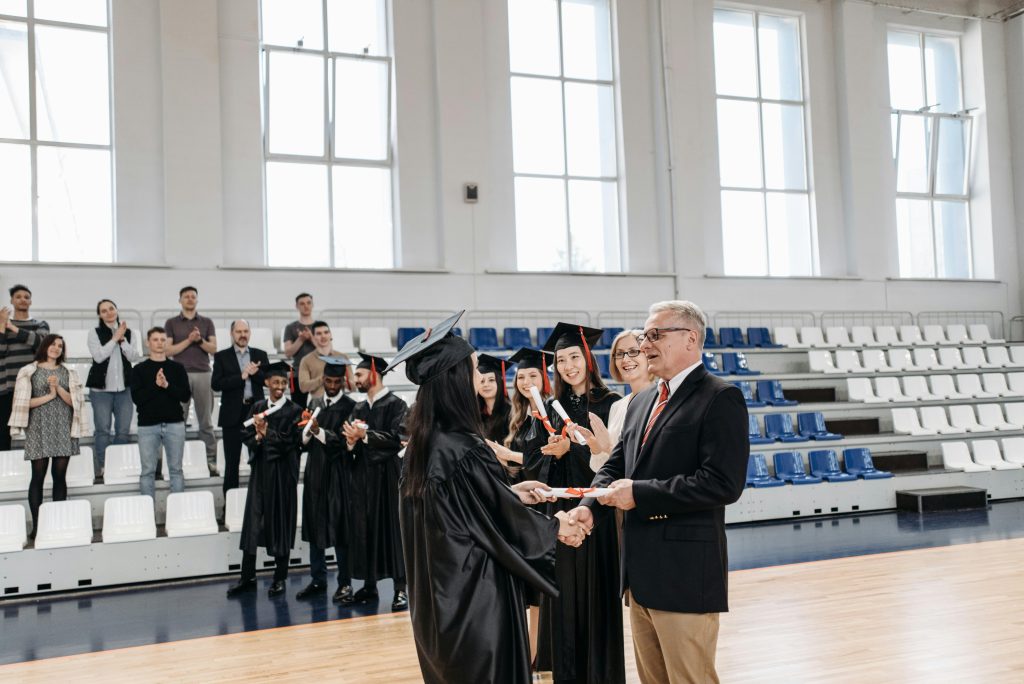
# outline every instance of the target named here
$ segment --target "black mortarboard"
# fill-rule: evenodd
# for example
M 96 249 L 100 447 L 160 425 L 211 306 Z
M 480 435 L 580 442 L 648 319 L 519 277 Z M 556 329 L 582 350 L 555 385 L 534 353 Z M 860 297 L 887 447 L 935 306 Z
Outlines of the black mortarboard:
M 509 358 L 509 363 L 517 363 L 517 369 L 536 369 L 541 372 L 543 379 L 543 391 L 546 396 L 551 394 L 550 380 L 548 374 L 547 367 L 550 362 L 550 354 L 544 351 L 535 349 L 528 347 L 522 347 Z
M 497 380 L 502 389 L 502 393 L 507 397 L 506 374 L 506 370 L 511 364 L 507 359 L 499 358 L 487 354 L 479 353 L 477 359 L 477 366 L 478 370 L 481 374 L 494 373 Z
M 464 313 L 464 310 L 429 328 L 406 343 L 391 362 L 393 367 L 404 361 L 407 378 L 413 383 L 418 385 L 440 375 L 468 357 L 475 351 L 466 340 L 451 333 L 452 329 Z
M 544 344 L 543 351 L 552 352 L 574 346 L 581 346 L 585 353 L 588 370 L 593 371 L 591 347 L 599 342 L 603 334 L 603 330 L 575 324 L 559 322 L 555 327 Z
M 287 378 L 292 370 L 289 364 L 282 361 L 279 361 L 268 364 L 263 370 L 264 377 L 271 377 L 278 376 Z
M 369 369 L 372 375 L 381 374 L 381 375 L 389 369 L 389 364 L 383 358 L 374 356 L 359 352 L 359 355 L 362 359 L 356 367 L 360 369 Z
M 319 355 L 318 358 L 325 362 L 324 375 L 328 377 L 347 377 L 347 369 L 350 363 L 347 358 L 339 356 L 329 356 Z

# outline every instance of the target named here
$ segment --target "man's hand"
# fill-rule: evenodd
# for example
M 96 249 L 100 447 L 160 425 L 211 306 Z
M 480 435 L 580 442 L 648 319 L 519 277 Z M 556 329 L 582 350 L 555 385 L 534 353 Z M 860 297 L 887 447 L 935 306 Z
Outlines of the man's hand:
M 342 430 L 348 444 L 351 447 L 364 438 L 366 434 L 366 430 L 355 426 L 351 423 L 346 421 L 342 426 Z
M 298 335 L 298 339 L 305 341 L 312 341 L 312 334 L 308 327 L 304 327 L 299 331 Z
M 598 502 L 606 506 L 614 507 L 624 511 L 635 509 L 636 505 L 633 495 L 633 481 L 630 479 L 623 479 L 612 482 L 608 487 L 614 491 L 603 497 L 597 498 Z
M 257 413 L 254 417 L 254 426 L 257 438 L 261 440 L 265 438 L 267 433 L 268 425 L 267 420 L 262 416 Z
M 249 362 L 243 370 L 242 373 L 242 379 L 246 380 L 257 373 L 259 368 L 260 362 Z
M 552 502 L 556 501 L 556 497 L 544 497 L 536 490 L 541 490 L 546 491 L 550 489 L 547 485 L 539 481 L 524 481 L 511 486 L 511 488 L 519 497 L 523 504 L 537 504 L 545 502 Z
M 201 334 L 198 327 L 193 327 L 192 331 L 189 333 L 188 338 L 192 343 L 197 343 L 201 342 L 202 338 Z
M 588 536 L 594 528 L 594 520 L 593 513 L 588 506 L 579 506 L 569 511 L 569 515 L 570 519 L 581 527 Z
M 554 515 L 560 522 L 558 537 L 559 541 L 571 547 L 577 548 L 582 544 L 586 537 L 586 531 L 564 511 L 559 511 Z
M 555 434 L 549 436 L 548 444 L 541 448 L 541 454 L 552 456 L 560 460 L 570 449 L 570 441 L 567 437 Z
M 311 417 L 309 424 L 309 433 L 314 436 L 319 434 L 320 428 L 318 423 L 316 419 Z
M 157 386 L 161 388 L 166 389 L 169 385 L 169 384 L 164 374 L 164 372 L 162 368 L 157 371 L 155 381 Z

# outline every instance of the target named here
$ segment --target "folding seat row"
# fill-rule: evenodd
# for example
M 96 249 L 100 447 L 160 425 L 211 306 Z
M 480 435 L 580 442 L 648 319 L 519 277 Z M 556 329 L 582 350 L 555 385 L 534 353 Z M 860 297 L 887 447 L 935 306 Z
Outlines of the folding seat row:
M 743 394 L 748 407 L 762 407 L 767 405 L 776 406 L 789 406 L 796 405 L 798 401 L 786 399 L 780 380 L 757 381 L 755 397 L 755 383 L 749 382 L 734 382 L 733 384 L 739 388 Z
M 24 460 L 24 450 L 0 451 L 0 492 L 22 492 L 27 491 L 31 477 L 31 466 L 29 461 Z M 76 488 L 92 486 L 94 482 L 93 453 L 91 446 L 81 446 L 79 455 L 75 456 L 70 459 L 66 473 L 66 483 L 69 488 Z M 52 476 L 48 470 L 46 485 L 52 484 Z
M 844 326 L 831 326 L 824 329 L 814 326 L 801 327 L 798 333 L 795 327 L 776 327 L 774 333 L 776 342 L 793 347 L 843 347 L 929 345 L 996 344 L 1006 340 L 993 339 L 986 324 L 967 325 L 951 324 L 944 330 L 941 325 L 926 325 L 922 327 L 911 325 L 899 326 L 898 334 L 896 326 L 878 326 L 873 329 L 869 326 L 854 326 L 848 329 Z
M 827 427 L 822 413 L 818 412 L 798 413 L 797 422 L 798 432 L 794 431 L 793 417 L 789 413 L 769 414 L 764 415 L 765 431 L 763 435 L 756 415 L 752 414 L 748 415 L 748 437 L 751 444 L 769 444 L 778 441 L 786 443 L 793 442 L 805 442 L 809 440 L 826 441 L 843 439 L 843 435 L 830 432 Z
M 808 352 L 809 365 L 812 371 L 829 373 L 864 372 L 880 372 L 1008 368 L 1024 365 L 1024 347 L 1013 347 L 1008 351 L 1006 347 L 996 346 L 984 350 L 979 347 L 964 348 L 962 355 L 960 349 L 947 347 L 936 350 L 929 348 L 901 349 L 856 351 L 852 350 L 836 350 L 834 358 L 832 352 L 824 350 L 812 350 Z
M 706 331 L 704 347 L 710 349 L 727 347 L 734 348 L 752 347 L 765 348 L 780 348 L 786 345 L 772 342 L 771 335 L 767 327 L 747 327 L 746 332 L 746 342 L 740 327 L 720 327 L 717 339 L 713 328 L 707 327 Z
M 721 365 L 717 362 L 715 354 L 710 352 L 704 352 L 702 356 L 702 360 L 707 370 L 716 375 L 761 375 L 760 371 L 750 369 L 746 355 L 740 352 L 721 353 L 722 361 Z
M 979 375 L 972 374 L 890 377 L 877 377 L 872 384 L 872 378 L 846 378 L 848 400 L 875 403 L 980 398 L 1015 397 L 1024 396 L 1024 373 L 1013 373 L 1006 375 L 999 373 L 986 373 Z
M 975 440 L 970 443 L 970 448 L 966 442 L 946 442 L 942 444 L 943 467 L 949 470 L 975 472 L 994 470 L 1014 470 L 1024 468 L 1024 438 L 1007 438 L 1002 440 L 1002 452 L 996 440 Z
M 944 406 L 920 407 L 920 415 L 915 408 L 895 408 L 891 410 L 894 433 L 915 436 L 962 434 L 971 432 L 1015 431 L 1024 429 L 1024 403 L 1001 404 L 958 405 L 950 406 L 948 415 Z
M 824 480 L 830 482 L 846 482 L 861 479 L 883 479 L 893 477 L 890 472 L 877 470 L 872 461 L 870 450 L 864 448 L 844 449 L 843 454 L 846 467 L 845 472 L 835 451 L 831 449 L 808 451 L 808 457 L 811 471 L 808 476 L 802 455 L 798 452 L 778 452 L 773 455 L 775 478 L 769 474 L 764 454 L 752 453 L 748 461 L 746 485 L 754 488 L 780 486 L 788 482 L 795 485 L 820 483 Z

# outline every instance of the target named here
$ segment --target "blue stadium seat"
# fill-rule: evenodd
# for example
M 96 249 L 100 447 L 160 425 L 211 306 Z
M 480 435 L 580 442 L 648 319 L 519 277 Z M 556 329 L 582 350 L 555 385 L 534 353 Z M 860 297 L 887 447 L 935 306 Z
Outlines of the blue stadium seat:
M 843 472 L 836 452 L 831 449 L 827 450 L 818 450 L 810 451 L 808 455 L 809 457 L 811 474 L 821 478 L 829 482 L 840 482 L 857 481 L 857 476 Z
M 552 333 L 554 329 L 553 327 L 538 327 L 536 332 L 537 332 L 537 346 L 543 346 L 546 341 Z
M 603 328 L 602 336 L 599 342 L 595 347 L 597 349 L 610 349 L 615 337 L 619 335 L 623 331 L 623 327 L 611 327 L 609 328 Z
M 607 354 L 594 354 L 600 376 L 603 378 L 610 378 L 610 356 Z
M 702 356 L 702 361 L 706 369 L 713 374 L 721 376 L 726 374 L 720 369 L 715 356 L 713 353 L 704 352 Z
M 763 436 L 760 431 L 757 416 L 753 414 L 748 414 L 748 435 L 749 443 L 753 445 L 768 444 L 772 444 L 775 440 L 769 437 Z
M 492 351 L 501 349 L 497 339 L 497 333 L 495 328 L 481 327 L 469 328 L 469 342 L 475 349 L 485 351 Z
M 760 375 L 760 371 L 756 371 L 749 369 L 745 354 L 738 352 L 722 353 L 722 369 L 726 375 Z
M 892 472 L 877 470 L 874 466 L 869 448 L 848 448 L 843 451 L 843 454 L 846 470 L 849 474 L 866 479 L 884 479 L 893 477 Z
M 397 346 L 400 350 L 407 342 L 425 331 L 425 329 L 420 327 L 399 327 L 397 330 Z
M 764 401 L 760 401 L 755 398 L 754 387 L 753 383 L 747 382 L 734 382 L 733 385 L 739 388 L 743 394 L 747 407 L 763 407 L 766 405 Z
M 821 478 L 811 475 L 807 475 L 802 456 L 797 452 L 778 452 L 773 455 L 774 468 L 777 478 L 796 485 L 810 484 L 814 484 L 822 482 Z
M 749 455 L 746 479 L 746 485 L 758 488 L 784 486 L 784 482 L 771 476 L 769 472 L 764 454 L 758 453 L 753 453 Z
M 822 441 L 839 440 L 843 439 L 843 435 L 836 433 L 832 433 L 827 429 L 822 412 L 798 413 L 798 426 L 800 434 L 808 438 L 818 441 Z
M 457 337 L 464 337 L 462 329 L 459 327 L 454 327 L 451 331 L 452 334 Z
M 772 406 L 791 406 L 799 403 L 794 400 L 790 400 L 785 398 L 782 386 L 781 381 L 775 380 L 759 380 L 757 383 L 757 394 L 759 399 Z
M 706 332 L 704 346 L 705 349 L 716 349 L 721 347 L 717 340 L 714 329 L 710 327 L 706 327 Z
M 741 329 L 737 327 L 723 327 L 719 329 L 719 343 L 723 346 L 728 347 L 741 348 L 747 346 L 744 341 Z
M 530 347 L 533 345 L 529 329 L 525 327 L 505 327 L 503 333 L 504 348 L 514 350 L 523 347 Z
M 779 441 L 787 443 L 808 441 L 808 437 L 802 435 L 798 435 L 794 432 L 792 418 L 787 412 L 782 414 L 769 414 L 765 415 L 765 431 L 767 436 Z
M 769 329 L 765 327 L 761 327 L 755 328 L 751 327 L 747 329 L 748 345 L 761 348 L 781 348 L 786 345 L 777 344 L 772 341 Z

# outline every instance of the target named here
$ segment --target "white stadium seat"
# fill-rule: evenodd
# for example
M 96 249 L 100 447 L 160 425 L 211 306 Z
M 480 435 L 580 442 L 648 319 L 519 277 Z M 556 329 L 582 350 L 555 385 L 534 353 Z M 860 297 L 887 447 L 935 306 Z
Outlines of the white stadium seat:
M 922 368 L 936 370 L 941 369 L 948 370 L 954 368 L 940 362 L 936 355 L 935 350 L 928 348 L 914 348 L 912 354 L 915 365 Z
M 8 553 L 22 551 L 27 539 L 26 510 L 21 504 L 0 505 L 0 553 Z
M 897 377 L 880 377 L 875 379 L 875 388 L 877 396 L 885 401 L 894 402 L 900 402 L 913 401 L 912 397 L 906 396 L 903 392 Z
M 1000 368 L 1002 364 L 990 362 L 986 357 L 983 348 L 974 346 L 976 347 L 965 347 L 962 351 L 962 358 L 967 367 L 974 368 Z
M 900 340 L 905 345 L 917 345 L 926 344 L 922 337 L 920 329 L 917 325 L 904 325 L 900 327 Z
M 1002 397 L 1018 396 L 1022 396 L 1022 393 L 1008 387 L 1005 374 L 999 373 L 986 373 L 981 375 L 982 385 L 985 391 L 995 394 Z
M 955 384 L 951 375 L 934 375 L 929 378 L 931 390 L 934 394 L 946 399 L 967 399 L 972 398 L 970 394 L 966 394 L 957 389 Z
M 823 336 L 821 328 L 812 326 L 805 326 L 800 328 L 800 337 L 803 347 L 823 347 L 828 346 Z
M 1009 349 L 1009 353 L 1011 360 L 1013 366 L 1024 366 L 1024 346 L 1011 346 Z
M 1002 453 L 1003 457 L 1007 462 L 1024 464 L 1024 437 L 1002 438 Z
M 974 398 L 997 398 L 998 394 L 985 391 L 982 387 L 979 376 L 975 374 L 961 374 L 956 376 L 956 382 L 957 388 L 960 393 L 968 395 Z
M 993 338 L 988 328 L 987 324 L 970 324 L 968 328 L 970 339 L 973 341 L 981 343 L 1002 343 L 1006 340 Z
M 243 444 L 241 450 L 240 456 L 239 475 L 248 475 L 252 472 L 249 463 L 249 454 L 247 445 Z M 222 477 L 225 472 L 225 467 L 224 446 L 222 440 L 218 440 L 217 447 L 217 468 Z
M 251 335 L 249 344 L 253 347 L 260 349 L 270 354 L 276 354 L 277 350 L 274 341 L 274 334 L 272 328 L 251 328 Z M 222 342 L 219 342 L 220 346 L 224 346 Z
M 897 329 L 893 326 L 884 325 L 875 327 L 875 337 L 878 344 L 882 346 L 898 346 L 902 344 L 897 334 Z
M 230 532 L 240 532 L 242 528 L 247 492 L 247 488 L 234 488 L 227 491 L 225 498 L 225 525 Z M 301 511 L 301 501 L 299 507 Z
M 992 430 L 982 425 L 978 421 L 972 406 L 968 405 L 954 405 L 949 407 L 949 422 L 955 428 L 961 429 L 967 432 L 988 432 Z
M 910 350 L 906 349 L 890 349 L 887 354 L 889 366 L 894 370 L 914 371 L 927 370 L 927 366 L 919 366 L 913 361 Z
M 355 343 L 353 329 L 348 326 L 336 326 L 331 325 L 331 329 L 333 342 L 333 348 L 337 351 L 347 354 L 354 354 L 359 350 Z
M 1024 394 L 1024 372 L 1013 372 L 1006 375 L 1008 387 L 1014 392 Z
M 937 358 L 941 368 L 956 369 L 966 369 L 974 367 L 965 362 L 958 348 L 951 348 L 947 347 L 938 349 Z M 919 351 L 923 352 L 928 350 L 915 350 L 915 354 Z
M 1019 430 L 1024 426 L 1008 422 L 1004 417 L 1001 404 L 978 404 L 976 408 L 979 423 L 990 430 L 1002 431 Z
M 184 479 L 188 480 L 203 479 L 210 477 L 209 469 L 206 458 L 205 444 L 198 440 L 185 441 L 182 467 Z M 161 471 L 165 480 L 169 479 L 169 472 L 166 458 L 161 458 Z
M 971 340 L 969 336 L 967 326 L 962 324 L 949 324 L 946 329 L 946 336 L 950 344 L 978 344 L 978 342 Z
M 933 393 L 929 388 L 925 376 L 904 376 L 903 383 L 904 393 L 909 397 L 917 401 L 932 401 L 941 400 L 945 397 Z
M 975 462 L 980 465 L 989 466 L 996 470 L 1010 470 L 1021 469 L 1023 466 L 1019 463 L 1004 461 L 998 445 L 995 440 L 976 440 L 971 445 Z
M 993 470 L 990 466 L 985 466 L 975 463 L 971 458 L 967 443 L 965 442 L 946 442 L 941 445 L 943 462 L 943 467 L 949 470 L 968 472 L 981 472 Z
M 825 333 L 825 338 L 829 346 L 843 347 L 858 346 L 851 341 L 849 332 L 845 326 L 835 326 L 826 328 Z
M 213 493 L 207 489 L 201 491 L 172 493 L 168 495 L 165 527 L 168 537 L 181 537 L 217 534 L 219 530 L 215 514 Z
M 986 349 L 986 355 L 989 362 L 995 366 L 1002 367 L 1009 367 L 1015 365 L 1010 358 L 1006 347 L 1000 346 L 993 346 Z
M 891 412 L 893 424 L 893 429 L 896 434 L 902 434 L 916 436 L 926 436 L 938 434 L 936 430 L 924 427 L 919 420 L 917 411 L 912 408 L 893 408 Z
M 939 434 L 963 434 L 967 432 L 967 429 L 951 425 L 948 419 L 945 409 L 942 407 L 922 407 L 920 410 L 921 424 L 924 428 L 933 430 Z
M 225 348 L 233 343 L 233 339 L 230 331 L 230 327 L 226 327 L 222 328 L 215 328 L 214 334 L 217 342 L 218 349 Z
M 65 346 L 65 355 L 67 359 L 91 359 L 87 341 L 89 331 L 85 329 L 70 329 L 57 332 L 64 338 Z M 81 378 L 84 385 L 85 378 Z
M 810 368 L 813 371 L 828 373 L 839 373 L 844 372 L 836 368 L 831 352 L 820 350 L 808 351 L 808 356 Z
M 137 495 L 135 496 L 109 497 L 104 502 L 102 537 L 103 543 L 116 543 L 156 539 L 156 528 L 153 499 L 147 495 Z
M 790 347 L 802 348 L 808 346 L 799 341 L 795 327 L 785 326 L 774 328 L 774 339 L 775 343 Z
M 390 329 L 383 327 L 362 327 L 359 332 L 359 340 L 360 348 L 363 352 L 376 355 L 390 353 L 396 353 L 396 349 L 392 341 Z
M 1004 404 L 1004 409 L 1006 420 L 1011 424 L 1024 426 L 1024 403 L 1018 402 L 1013 402 Z
M 24 450 L 0 451 L 0 492 L 22 492 L 27 491 L 31 478 L 31 464 L 24 459 Z
M 93 454 L 93 448 L 89 446 L 81 446 L 79 455 L 71 457 L 68 463 L 68 467 L 66 473 L 66 483 L 69 488 L 89 487 L 93 485 L 95 481 L 94 461 Z M 52 468 L 48 470 L 48 477 L 52 478 Z
M 886 400 L 879 397 L 874 392 L 870 378 L 846 378 L 848 400 L 852 401 L 868 403 L 886 403 Z
M 893 370 L 886 361 L 884 351 L 880 349 L 866 349 L 861 353 L 863 367 L 865 371 L 886 372 Z
M 945 345 L 950 343 L 941 325 L 924 325 L 922 331 L 922 337 L 925 342 L 929 344 Z
M 860 346 L 880 346 L 880 343 L 876 341 L 874 333 L 870 326 L 853 326 L 850 331 L 853 344 Z
M 35 549 L 46 549 L 88 545 L 92 543 L 93 532 L 90 501 L 83 499 L 44 502 L 39 510 L 39 527 L 35 541 Z
M 861 363 L 859 353 L 854 350 L 837 350 L 835 354 L 835 363 L 836 367 L 839 371 L 852 372 L 862 372 L 865 370 Z
M 104 483 L 108 485 L 115 484 L 129 484 L 138 483 L 141 473 L 141 461 L 137 443 L 118 445 L 111 445 L 107 447 L 105 454 Z

